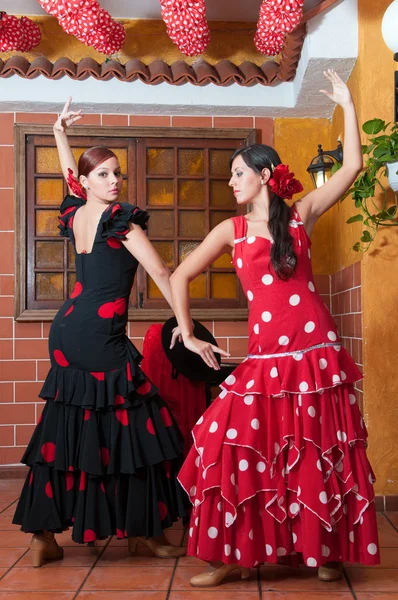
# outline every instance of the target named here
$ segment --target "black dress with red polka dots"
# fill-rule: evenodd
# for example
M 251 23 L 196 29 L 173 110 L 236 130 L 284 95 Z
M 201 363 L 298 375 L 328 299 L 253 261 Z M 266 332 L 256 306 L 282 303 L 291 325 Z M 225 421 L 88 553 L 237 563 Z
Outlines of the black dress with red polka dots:
M 44 530 L 60 532 L 72 526 L 72 539 L 79 543 L 90 542 L 112 535 L 119 537 L 158 536 L 180 516 L 184 516 L 184 494 L 176 478 L 181 462 L 183 440 L 177 424 L 156 389 L 139 368 L 142 357 L 126 335 L 128 301 L 138 263 L 123 244 L 131 222 L 145 229 L 149 215 L 138 208 L 126 203 L 112 203 L 103 213 L 99 221 L 91 253 L 76 254 L 76 286 L 56 316 L 50 329 L 49 344 L 51 368 L 39 396 L 47 402 L 22 460 L 30 469 L 13 520 L 23 531 L 34 532 Z M 67 196 L 61 207 L 60 232 L 74 243 L 73 220 L 75 213 L 86 201 L 74 196 Z

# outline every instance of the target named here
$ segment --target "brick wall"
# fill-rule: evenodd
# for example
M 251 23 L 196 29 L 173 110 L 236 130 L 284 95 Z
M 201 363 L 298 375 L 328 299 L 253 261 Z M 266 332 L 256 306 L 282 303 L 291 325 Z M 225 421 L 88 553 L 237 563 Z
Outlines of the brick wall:
M 0 321 L 0 465 L 18 464 L 44 405 L 37 397 L 50 366 L 47 347 L 50 323 L 17 323 L 13 321 L 14 285 L 14 168 L 13 122 L 54 123 L 56 114 L 14 113 L 0 113 Z M 273 144 L 273 120 L 260 117 L 222 117 L 148 116 L 99 114 L 87 114 L 78 124 L 113 126 L 196 127 L 241 127 L 258 129 L 258 142 Z M 246 355 L 247 341 L 247 324 L 239 322 L 205 323 L 217 338 L 220 346 L 231 353 L 231 360 L 238 361 Z M 129 323 L 129 334 L 140 351 L 144 336 L 150 323 Z

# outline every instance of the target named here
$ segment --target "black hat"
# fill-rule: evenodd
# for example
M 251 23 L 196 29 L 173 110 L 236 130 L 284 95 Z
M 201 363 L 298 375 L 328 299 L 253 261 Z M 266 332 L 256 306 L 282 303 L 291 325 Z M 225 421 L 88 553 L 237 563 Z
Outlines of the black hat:
M 214 380 L 214 376 L 217 371 L 207 365 L 199 355 L 187 349 L 182 342 L 177 341 L 171 350 L 170 346 L 172 335 L 172 331 L 177 325 L 177 321 L 174 316 L 165 322 L 163 326 L 161 335 L 164 352 L 176 371 L 193 381 L 201 381 L 205 382 Z M 193 320 L 194 326 L 194 336 L 200 340 L 208 342 L 213 345 L 218 346 L 216 340 L 206 327 L 196 320 Z M 219 353 L 214 353 L 219 364 L 221 363 L 221 357 Z

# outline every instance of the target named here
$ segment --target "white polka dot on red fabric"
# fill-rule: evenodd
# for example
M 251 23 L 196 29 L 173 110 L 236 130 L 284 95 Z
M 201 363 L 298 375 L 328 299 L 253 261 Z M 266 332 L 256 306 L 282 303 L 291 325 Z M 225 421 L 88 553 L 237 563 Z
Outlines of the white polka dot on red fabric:
M 298 397 L 298 405 L 301 406 L 302 406 L 302 395 L 299 394 Z
M 290 504 L 289 509 L 292 514 L 296 514 L 299 510 L 299 504 L 295 502 L 294 502 Z
M 332 376 L 332 380 L 334 384 L 339 383 L 341 380 L 339 375 L 335 374 Z
M 254 536 L 253 531 L 253 529 L 251 529 L 248 535 L 250 540 L 253 540 Z
M 278 377 L 278 369 L 275 367 L 273 367 L 270 372 L 270 374 L 271 378 L 275 378 Z
M 246 389 L 251 389 L 253 386 L 255 382 L 254 380 L 250 380 L 246 385 Z
M 198 425 L 202 424 L 204 419 L 203 416 L 201 416 L 196 423 L 196 425 Z
M 217 507 L 217 508 L 221 513 L 222 509 L 222 502 L 220 502 L 222 501 L 218 502 Z
M 302 360 L 303 356 L 303 353 L 299 352 L 295 352 L 293 355 L 294 360 L 298 361 Z
M 282 556 L 286 555 L 287 552 L 285 548 L 283 547 L 278 547 L 276 552 L 277 554 L 277 556 Z
M 322 467 L 321 462 L 319 459 L 316 464 L 316 465 L 318 469 L 318 470 L 322 472 Z
M 248 289 L 247 296 L 249 301 L 252 301 L 254 297 L 253 292 L 249 290 Z
M 237 259 L 237 264 L 238 268 L 242 268 L 243 264 L 242 259 L 240 258 Z
M 227 526 L 232 524 L 232 523 L 234 519 L 232 513 L 228 512 L 226 512 L 225 515 L 225 523 Z
M 285 335 L 281 336 L 280 336 L 278 341 L 280 345 L 288 345 L 289 341 L 289 338 Z
M 241 558 L 241 553 L 239 549 L 236 549 L 235 552 L 235 556 L 237 560 L 240 560 Z
M 316 413 L 315 407 L 311 406 L 308 408 L 308 412 L 309 416 L 314 417 L 315 417 Z
M 268 285 L 272 284 L 273 280 L 273 276 L 269 274 L 267 274 L 262 277 L 262 282 L 264 285 Z
M 263 473 L 264 472 L 266 468 L 266 464 L 264 462 L 260 461 L 261 462 L 258 462 L 256 466 L 256 470 L 261 473 Z
M 250 244 L 254 243 L 256 239 L 256 237 L 255 236 L 251 236 L 247 238 L 247 243 Z
M 312 293 L 313 292 L 315 291 L 315 287 L 313 282 L 310 281 L 308 284 L 308 287 Z
M 311 567 L 315 567 L 317 566 L 317 562 L 315 558 L 311 557 L 309 557 L 306 562 L 307 566 Z
M 195 520 L 195 526 L 198 526 L 199 520 L 198 516 Z
M 195 460 L 195 464 L 198 468 L 200 464 L 200 456 L 198 456 Z
M 330 548 L 328 546 L 324 545 L 322 545 L 321 548 L 321 552 L 323 557 L 328 557 L 330 554 Z
M 233 486 L 234 484 L 235 486 L 236 481 L 235 478 L 235 474 L 231 474 L 230 479 L 230 480 Z
M 218 429 L 218 423 L 214 421 L 211 425 L 209 429 L 210 434 L 211 433 L 215 433 Z
M 268 544 L 267 543 L 265 547 L 267 556 L 269 556 L 273 553 L 273 549 L 271 545 Z
M 258 430 L 260 426 L 260 423 L 258 419 L 253 419 L 251 422 L 251 426 L 254 430 Z
M 299 390 L 302 392 L 304 392 L 308 391 L 309 387 L 308 383 L 304 381 L 299 384 Z
M 298 486 L 297 491 L 297 495 L 300 495 L 301 493 L 301 488 L 302 487 Z
M 280 450 L 280 446 L 276 441 L 274 444 L 274 450 L 275 454 L 278 454 Z
M 293 543 L 296 543 L 297 541 L 297 536 L 293 531 L 292 536 Z
M 239 461 L 239 470 L 242 471 L 246 471 L 248 469 L 249 465 L 248 461 L 243 459 Z
M 344 442 L 347 440 L 347 434 L 344 432 L 340 430 L 338 431 L 337 432 L 337 437 L 339 441 Z
M 203 447 L 198 447 L 197 450 L 200 455 L 204 454 L 203 453 Z
M 226 435 L 228 439 L 234 439 L 236 438 L 238 433 L 236 429 L 232 429 L 232 428 L 227 431 Z
M 369 473 L 368 477 L 369 483 L 373 485 L 373 478 L 371 473 Z
M 200 504 L 200 500 L 198 499 L 196 499 L 194 503 L 194 505 L 195 507 L 199 505 Z
M 314 331 L 315 327 L 315 323 L 312 321 L 310 321 L 305 324 L 304 329 L 306 333 L 310 333 Z
M 191 496 L 194 496 L 196 493 L 196 486 L 193 486 L 190 488 L 190 492 L 189 492 Z
M 215 539 L 218 535 L 218 529 L 215 527 L 210 527 L 208 530 L 208 535 L 211 539 Z
M 349 533 L 349 539 L 351 543 L 354 543 L 355 537 L 354 532 L 352 531 L 350 532 Z
M 344 381 L 346 380 L 347 376 L 345 372 L 341 370 L 340 373 L 341 380 Z
M 220 400 L 221 399 L 224 399 L 228 393 L 228 391 L 223 389 L 219 395 Z
M 264 311 L 261 317 L 264 322 L 270 322 L 272 318 L 272 314 L 268 311 Z
M 297 306 L 300 302 L 300 297 L 298 294 L 294 294 L 289 298 L 289 302 L 291 306 Z
M 328 500 L 327 499 L 327 495 L 325 491 L 322 491 L 319 495 L 319 499 L 322 504 L 327 504 Z
M 193 535 L 193 528 L 192 526 L 189 530 L 189 536 L 192 537 Z
M 312 250 L 308 249 L 308 257 L 311 258 L 311 251 Z
M 344 470 L 344 466 L 342 462 L 340 462 L 337 466 L 336 464 L 335 470 L 340 473 L 341 472 Z
M 335 332 L 331 331 L 329 331 L 327 335 L 327 337 L 328 337 L 331 342 L 332 340 L 332 342 L 337 340 L 337 336 Z
M 326 359 L 322 358 L 320 359 L 319 360 L 319 368 L 323 370 L 327 368 L 328 364 Z
M 235 376 L 231 374 L 225 380 L 225 382 L 227 385 L 231 385 L 235 383 L 236 381 L 236 380 Z
M 334 345 L 333 347 L 335 351 L 339 352 L 341 349 L 341 345 Z
M 244 402 L 246 405 L 250 405 L 252 404 L 254 400 L 254 396 L 252 395 L 246 395 L 244 398 Z
M 257 335 L 259 334 L 259 324 L 255 324 L 253 328 L 253 332 Z
M 367 548 L 369 554 L 374 555 L 377 553 L 377 545 L 374 543 L 370 543 Z
M 343 506 L 343 513 L 346 515 L 348 512 L 348 508 L 346 504 Z
M 295 411 L 297 416 L 299 416 L 300 412 L 299 411 L 299 406 L 298 408 L 297 406 Z
M 225 545 L 224 546 L 224 553 L 227 557 L 228 556 L 231 554 L 231 546 L 227 544 Z
M 352 405 L 356 403 L 356 398 L 355 394 L 349 394 L 349 399 L 350 405 Z

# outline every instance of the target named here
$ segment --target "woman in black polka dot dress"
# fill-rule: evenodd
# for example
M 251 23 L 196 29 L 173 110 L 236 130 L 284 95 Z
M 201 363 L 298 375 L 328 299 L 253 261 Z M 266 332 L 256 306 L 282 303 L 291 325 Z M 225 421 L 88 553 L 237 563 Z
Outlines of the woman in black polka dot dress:
M 70 98 L 54 128 L 62 169 L 72 193 L 66 197 L 61 207 L 60 233 L 71 240 L 76 252 L 76 286 L 53 320 L 49 338 L 51 368 L 40 394 L 47 402 L 22 461 L 30 467 L 13 522 L 21 525 L 23 531 L 34 533 L 31 546 L 33 566 L 41 566 L 44 560 L 62 558 L 63 553 L 53 535 L 71 527 L 73 540 L 78 543 L 91 542 L 112 535 L 129 538 L 129 550 L 133 553 L 138 543 L 145 543 L 158 557 L 180 557 L 185 549 L 168 545 L 162 531 L 184 513 L 184 495 L 175 477 L 180 466 L 183 446 L 181 434 L 167 407 L 138 366 L 142 357 L 126 336 L 128 302 L 138 263 L 143 265 L 171 304 L 169 273 L 143 232 L 149 216 L 137 207 L 116 201 L 123 186 L 119 163 L 113 152 L 103 147 L 92 147 L 82 155 L 77 169 L 67 141 L 66 128 L 81 117 L 81 112 L 69 112 Z

